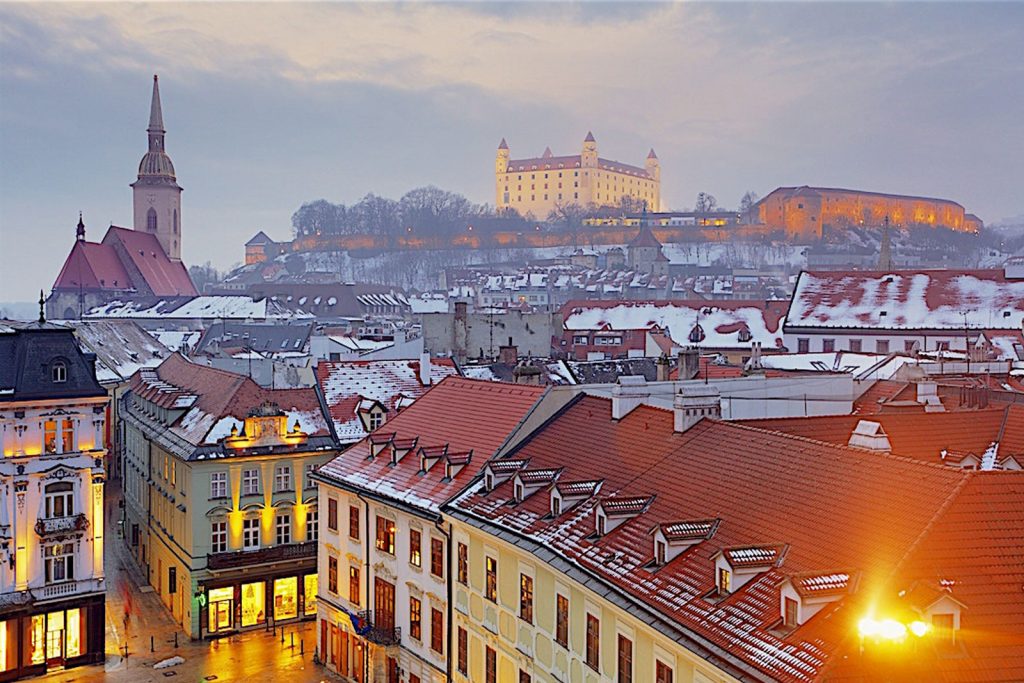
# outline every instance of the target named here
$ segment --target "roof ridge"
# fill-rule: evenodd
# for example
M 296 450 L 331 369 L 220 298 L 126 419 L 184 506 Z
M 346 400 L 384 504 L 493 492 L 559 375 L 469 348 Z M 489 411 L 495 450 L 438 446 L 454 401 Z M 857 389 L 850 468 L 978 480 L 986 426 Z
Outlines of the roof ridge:
M 940 520 L 952 506 L 968 483 L 972 481 L 977 472 L 968 470 L 961 470 L 961 479 L 946 497 L 918 535 L 911 543 L 893 569 L 888 578 L 889 579 L 898 574 L 909 561 L 912 556 L 936 526 Z

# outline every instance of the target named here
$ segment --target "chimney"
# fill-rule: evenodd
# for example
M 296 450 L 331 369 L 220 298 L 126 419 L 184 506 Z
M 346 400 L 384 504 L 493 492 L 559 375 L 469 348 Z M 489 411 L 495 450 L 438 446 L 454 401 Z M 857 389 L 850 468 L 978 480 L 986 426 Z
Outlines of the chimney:
M 751 346 L 751 355 L 744 367 L 744 374 L 750 375 L 757 374 L 764 374 L 764 370 L 761 358 L 761 342 L 754 341 Z
M 656 381 L 661 382 L 665 382 L 669 380 L 670 362 L 668 358 L 664 353 L 656 360 Z
M 515 384 L 520 384 L 541 385 L 541 369 L 524 360 L 514 367 L 513 374 L 513 379 Z
M 499 354 L 498 358 L 499 362 L 507 366 L 515 366 L 518 359 L 518 347 L 512 344 L 512 337 L 508 337 L 508 345 L 503 345 L 499 347 Z
M 891 447 L 890 442 L 880 423 L 867 420 L 860 420 L 851 435 L 848 441 L 848 446 L 879 452 L 891 452 Z
M 617 420 L 623 418 L 650 397 L 650 390 L 643 375 L 623 375 L 618 378 L 617 382 L 612 388 L 612 418 Z
M 689 348 L 678 351 L 678 380 L 690 380 L 696 378 L 699 372 L 699 350 L 695 348 Z
M 675 395 L 673 403 L 674 423 L 674 431 L 681 433 L 686 431 L 705 417 L 717 419 L 721 417 L 721 406 L 720 393 L 717 387 L 709 385 L 697 385 L 695 386 L 686 386 Z
M 421 354 L 419 368 L 419 381 L 424 386 L 429 386 L 431 382 L 431 364 L 430 353 L 425 349 Z
M 918 403 L 923 405 L 925 412 L 944 412 L 945 408 L 937 394 L 937 386 L 935 382 L 931 381 L 921 381 L 916 384 L 916 399 Z
M 456 301 L 454 307 L 456 320 L 465 320 L 467 316 L 467 302 L 463 301 Z

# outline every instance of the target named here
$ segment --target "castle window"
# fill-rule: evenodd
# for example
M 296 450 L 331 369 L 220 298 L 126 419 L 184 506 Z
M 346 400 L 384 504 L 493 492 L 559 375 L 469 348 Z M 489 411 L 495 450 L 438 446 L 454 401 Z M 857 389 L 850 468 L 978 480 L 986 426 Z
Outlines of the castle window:
M 178 234 L 178 212 L 176 208 L 173 213 L 173 230 L 174 234 Z
M 147 230 L 150 232 L 156 232 L 158 228 L 157 215 L 155 209 L 151 207 L 147 213 Z

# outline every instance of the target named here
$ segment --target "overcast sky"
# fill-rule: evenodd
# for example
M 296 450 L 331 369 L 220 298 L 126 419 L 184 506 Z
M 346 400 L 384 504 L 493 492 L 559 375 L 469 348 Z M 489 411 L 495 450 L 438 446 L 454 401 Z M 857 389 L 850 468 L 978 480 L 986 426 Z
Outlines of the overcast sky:
M 320 197 L 350 204 L 368 192 L 397 197 L 414 186 L 432 184 L 493 204 L 493 159 L 497 142 L 506 136 L 514 157 L 539 155 L 548 144 L 556 154 L 576 154 L 587 131 L 593 129 L 602 156 L 638 164 L 652 145 L 662 162 L 662 195 L 669 208 L 691 206 L 698 191 L 710 191 L 724 206 L 735 206 L 748 188 L 763 196 L 778 185 L 813 184 L 952 198 L 990 223 L 1024 211 L 1024 4 L 807 4 L 393 5 L 371 4 L 165 4 L 0 4 L 0 301 L 33 300 L 40 288 L 49 290 L 73 242 L 78 210 L 84 211 L 89 239 L 100 240 L 108 224 L 131 225 L 131 183 L 145 147 L 152 73 L 159 73 L 169 153 L 184 189 L 182 219 L 184 260 L 191 265 L 209 260 L 222 269 L 242 260 L 244 242 L 261 228 L 277 240 L 290 237 L 290 216 L 302 202 Z

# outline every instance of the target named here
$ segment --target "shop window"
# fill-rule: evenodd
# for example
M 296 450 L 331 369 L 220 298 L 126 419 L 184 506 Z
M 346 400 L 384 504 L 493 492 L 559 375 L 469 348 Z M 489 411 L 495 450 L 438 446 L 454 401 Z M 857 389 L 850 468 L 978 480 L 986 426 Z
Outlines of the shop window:
M 276 517 L 276 543 L 279 545 L 289 544 L 291 541 L 291 516 L 288 514 L 278 514 Z
M 57 454 L 57 424 L 55 420 L 46 420 L 44 423 L 44 453 L 49 454 Z
M 241 585 L 242 587 L 242 626 L 246 627 L 264 623 L 266 618 L 265 611 L 265 584 L 261 581 Z
M 249 518 L 243 520 L 243 550 L 254 550 L 260 547 L 260 518 Z
M 297 600 L 298 596 L 298 577 L 287 577 L 285 578 L 279 578 L 274 580 L 274 617 L 275 621 L 290 619 L 294 618 L 298 616 Z
M 32 615 L 30 645 L 31 653 L 30 660 L 33 665 L 41 664 L 45 663 L 46 659 L 45 643 L 46 643 L 46 614 Z
M 45 490 L 45 519 L 71 516 L 73 513 L 73 488 L 71 482 L 60 482 L 46 485 Z
M 221 588 L 211 589 L 207 592 L 208 604 L 208 630 L 213 633 L 231 629 L 233 625 L 234 605 L 234 587 L 223 587 Z
M 45 576 L 45 582 L 48 584 L 74 580 L 74 545 L 70 543 L 53 545 L 47 548 L 44 564 Z
M 409 554 L 409 563 L 416 567 L 421 567 L 422 563 L 421 542 L 422 544 L 421 532 L 414 529 L 409 532 L 410 537 Z
M 304 613 L 306 616 L 315 615 L 317 611 L 318 574 L 309 574 L 304 577 Z

